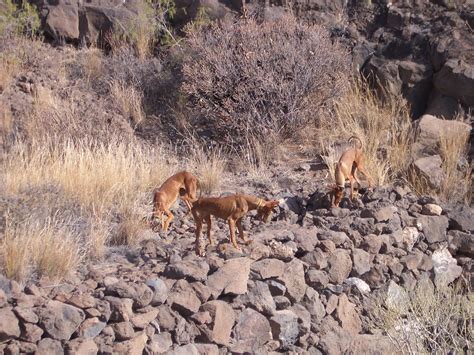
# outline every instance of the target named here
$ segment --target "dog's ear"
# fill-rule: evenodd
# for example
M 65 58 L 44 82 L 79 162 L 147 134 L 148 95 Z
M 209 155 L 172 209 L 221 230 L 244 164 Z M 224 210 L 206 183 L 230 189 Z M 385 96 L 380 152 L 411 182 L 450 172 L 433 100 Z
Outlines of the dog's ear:
M 277 200 L 272 200 L 271 202 L 270 200 L 269 207 L 274 208 L 278 206 L 279 205 L 279 201 Z

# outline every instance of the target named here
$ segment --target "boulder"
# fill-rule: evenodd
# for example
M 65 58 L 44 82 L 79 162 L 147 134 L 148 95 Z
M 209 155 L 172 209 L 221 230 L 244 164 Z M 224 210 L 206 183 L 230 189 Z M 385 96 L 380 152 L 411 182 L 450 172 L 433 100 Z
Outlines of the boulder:
M 77 330 L 86 317 L 84 313 L 81 309 L 53 300 L 49 300 L 44 307 L 38 309 L 39 323 L 49 336 L 57 340 L 69 340 L 74 332 Z
M 306 281 L 308 285 L 316 289 L 324 289 L 329 283 L 329 277 L 326 271 L 311 269 L 306 273 Z
M 318 346 L 324 354 L 333 355 L 342 354 L 346 352 L 349 348 L 352 341 L 352 337 L 350 333 L 339 326 L 339 324 L 330 316 L 328 316 L 323 319 L 319 328 L 320 330 L 320 340 Z
M 241 353 L 254 353 L 261 349 L 263 345 L 272 339 L 272 334 L 270 324 L 266 317 L 251 308 L 248 308 L 241 312 L 237 320 L 237 323 L 234 329 L 235 339 L 235 344 L 232 348 L 232 352 Z
M 201 309 L 204 311 L 209 313 L 212 319 L 212 322 L 207 329 L 206 327 L 205 333 L 209 342 L 215 343 L 219 345 L 227 346 L 230 342 L 230 336 L 232 328 L 235 322 L 235 316 L 232 307 L 225 302 L 216 300 L 208 302 L 202 305 Z
M 448 249 L 444 248 L 441 248 L 432 253 L 432 258 L 435 275 L 434 281 L 437 287 L 445 286 L 449 284 L 458 278 L 462 273 L 462 268 L 457 265 L 456 259 L 451 256 Z
M 97 354 L 99 349 L 93 339 L 76 338 L 66 343 L 65 348 L 66 354 L 75 355 L 93 355 Z
M 358 276 L 362 275 L 367 272 L 370 271 L 371 265 L 370 258 L 370 254 L 367 252 L 361 249 L 355 248 L 352 253 L 353 265 L 353 272 L 354 270 L 357 276 Z
M 466 206 L 462 206 L 455 208 L 447 213 L 449 220 L 451 229 L 468 232 L 474 233 L 474 211 L 472 207 Z
M 223 266 L 214 273 L 209 276 L 206 283 L 209 287 L 214 298 L 217 298 L 221 293 L 228 294 L 239 295 L 247 292 L 247 282 L 249 278 L 251 259 L 245 258 L 235 258 L 226 261 Z
M 269 316 L 273 314 L 276 309 L 276 306 L 274 300 L 267 284 L 261 281 L 257 281 L 251 285 L 249 290 L 247 294 L 243 296 L 246 300 L 246 304 L 251 307 L 264 314 Z
M 82 338 L 94 338 L 99 335 L 102 331 L 107 325 L 107 323 L 103 322 L 102 322 L 96 317 L 92 317 L 94 318 L 89 318 L 87 319 L 82 323 L 77 331 L 77 335 Z
M 152 309 L 149 311 L 144 313 L 136 314 L 136 315 L 132 317 L 131 322 L 134 328 L 143 329 L 145 329 L 151 322 L 157 318 L 158 314 L 158 310 L 156 309 Z
M 169 350 L 173 344 L 172 338 L 170 333 L 166 332 L 162 332 L 159 334 L 154 334 L 150 339 L 150 344 L 149 348 L 152 353 L 163 353 Z
M 10 339 L 19 337 L 20 335 L 19 321 L 10 307 L 0 309 L 0 342 L 2 342 Z
M 337 317 L 341 324 L 342 328 L 348 332 L 352 335 L 356 335 L 362 331 L 362 323 L 360 318 L 355 308 L 355 305 L 350 302 L 346 294 L 341 294 L 343 295 L 339 296 L 336 312 Z
M 270 324 L 272 332 L 273 339 L 279 340 L 281 345 L 281 349 L 285 350 L 289 348 L 291 345 L 295 344 L 299 337 L 299 333 L 298 318 L 295 313 L 289 310 L 282 310 L 276 312 L 270 319 Z
M 304 270 L 303 264 L 299 259 L 294 259 L 285 265 L 285 270 L 282 276 L 279 278 L 285 286 L 287 290 L 287 297 L 293 302 L 299 302 L 303 297 L 305 293 L 306 289 L 305 275 Z
M 437 90 L 443 94 L 456 98 L 468 106 L 474 106 L 474 65 L 463 60 L 453 59 L 449 59 L 443 66 L 439 72 L 435 74 L 433 83 Z
M 117 322 L 126 321 L 128 322 L 131 318 L 133 314 L 132 305 L 133 307 L 133 300 L 126 298 L 120 298 L 109 296 L 105 297 L 105 299 L 108 303 L 110 308 L 110 320 Z
M 430 203 L 423 205 L 421 213 L 424 215 L 434 216 L 438 216 L 441 215 L 442 211 L 442 208 L 438 205 Z
M 184 316 L 188 316 L 198 311 L 201 305 L 201 302 L 197 296 L 195 292 L 191 286 L 187 281 L 183 279 L 176 282 L 170 291 L 167 301 L 171 308 L 177 311 Z
M 344 280 L 348 277 L 352 269 L 352 261 L 347 251 L 342 249 L 338 249 L 333 253 L 331 254 L 328 260 L 329 268 L 328 272 L 330 281 L 336 284 L 342 284 Z
M 39 319 L 35 312 L 34 314 L 33 308 L 24 306 L 17 306 L 14 310 L 15 313 L 19 319 L 25 322 L 30 323 L 36 323 L 40 320 Z
M 326 312 L 325 308 L 323 304 L 317 291 L 310 287 L 308 287 L 304 298 L 301 304 L 307 309 L 310 314 L 313 321 L 318 323 L 325 316 Z
M 421 216 L 417 219 L 417 223 L 421 224 L 422 229 L 426 240 L 429 244 L 435 243 L 442 242 L 447 240 L 447 236 L 446 232 L 448 228 L 449 224 L 447 216 Z
M 60 341 L 49 338 L 44 338 L 38 342 L 37 347 L 36 354 L 39 355 L 63 355 L 64 351 Z
M 435 155 L 439 152 L 438 148 L 442 137 L 447 138 L 455 138 L 461 135 L 469 135 L 471 129 L 470 125 L 460 121 L 452 120 L 446 120 L 432 116 L 433 115 L 424 114 L 417 122 L 417 127 L 416 146 L 415 151 L 418 155 L 422 154 L 429 155 Z
M 285 267 L 285 263 L 282 261 L 277 259 L 273 259 L 265 259 L 255 262 L 251 264 L 251 271 L 257 275 L 259 279 L 263 280 L 271 278 L 277 278 L 284 274 Z
M 442 168 L 442 160 L 440 155 L 434 155 L 417 159 L 413 164 L 414 169 L 416 173 L 423 177 L 427 184 L 429 184 L 432 188 L 436 189 L 440 189 L 445 176 L 444 172 Z
M 145 284 L 152 289 L 153 293 L 153 296 L 151 301 L 151 305 L 154 306 L 158 306 L 164 303 L 165 303 L 166 299 L 167 299 L 169 290 L 167 286 L 163 280 L 157 278 L 155 279 L 148 279 Z
M 352 286 L 356 287 L 361 294 L 367 294 L 371 292 L 370 286 L 364 281 L 360 279 L 355 277 L 352 277 L 345 280 L 344 283 L 349 285 Z
M 116 340 L 121 341 L 132 339 L 135 335 L 135 330 L 134 332 L 133 325 L 129 322 L 121 322 L 117 323 L 113 323 L 111 326 L 114 332 Z
M 449 232 L 448 238 L 449 242 L 449 248 L 450 252 L 454 254 L 465 255 L 471 258 L 474 258 L 474 239 L 473 235 L 455 230 Z
M 167 265 L 163 273 L 164 276 L 169 278 L 176 279 L 186 278 L 190 281 L 204 281 L 207 279 L 207 275 L 209 271 L 209 266 L 205 259 L 202 258 L 195 255 L 190 256 L 186 257 L 178 262 Z
M 21 339 L 31 343 L 37 343 L 41 338 L 44 332 L 41 328 L 36 325 L 28 323 L 24 323 L 22 327 L 23 328 L 21 334 Z
M 115 342 L 113 345 L 113 349 L 114 353 L 120 354 L 137 355 L 142 355 L 146 344 L 148 339 L 147 334 L 143 333 L 134 338 L 126 341 L 120 342 Z

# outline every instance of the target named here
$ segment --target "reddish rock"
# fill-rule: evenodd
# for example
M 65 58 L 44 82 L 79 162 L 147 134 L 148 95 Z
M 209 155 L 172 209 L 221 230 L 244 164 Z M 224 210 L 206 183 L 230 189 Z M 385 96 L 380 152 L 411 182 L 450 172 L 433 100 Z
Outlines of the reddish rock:
M 114 353 L 120 354 L 135 355 L 142 355 L 146 344 L 148 340 L 147 334 L 143 333 L 134 338 L 126 341 L 114 343 L 113 347 Z
M 71 355 L 93 355 L 97 354 L 99 349 L 93 339 L 77 338 L 66 343 L 65 348 L 66 354 Z
M 186 280 L 178 280 L 170 291 L 167 301 L 171 308 L 177 311 L 184 316 L 188 316 L 198 311 L 200 306 L 201 306 L 201 302 L 193 289 Z
M 342 249 L 338 249 L 331 254 L 328 260 L 329 268 L 328 272 L 330 281 L 336 284 L 342 284 L 344 280 L 348 277 L 352 269 L 352 262 L 348 252 Z
M 241 312 L 234 329 L 235 337 L 235 344 L 231 350 L 240 353 L 254 353 L 261 348 L 264 344 L 272 339 L 272 336 L 270 324 L 266 317 L 250 308 L 248 308 Z
M 124 321 L 126 322 L 130 321 L 130 320 L 133 315 L 133 309 L 132 311 L 133 301 L 130 299 L 124 298 L 120 298 L 109 296 L 105 297 L 105 299 L 110 306 L 110 321 L 120 322 Z
M 285 268 L 285 264 L 283 261 L 276 259 L 265 259 L 258 261 L 251 264 L 251 270 L 258 275 L 259 279 L 265 280 L 271 278 L 277 278 L 283 275 Z
M 21 339 L 31 343 L 35 343 L 39 341 L 41 338 L 44 332 L 41 328 L 36 325 L 28 323 L 24 323 L 26 324 L 23 324 L 23 329 L 21 335 Z
M 247 282 L 249 277 L 251 260 L 247 258 L 235 258 L 226 261 L 222 267 L 208 277 L 207 284 L 210 287 L 213 297 L 216 298 L 221 294 L 226 294 L 237 295 L 247 293 Z
M 362 323 L 360 318 L 355 308 L 355 305 L 350 302 L 345 294 L 339 295 L 339 297 L 336 315 L 340 322 L 343 329 L 347 331 L 353 335 L 360 333 L 362 330 Z
M 20 337 L 20 332 L 19 321 L 15 315 L 12 311 L 12 309 L 8 307 L 9 308 L 4 308 L 0 309 L 0 342 L 2 342 L 10 339 Z
M 59 341 L 49 338 L 44 338 L 38 342 L 36 355 L 63 355 L 64 351 Z
M 135 332 L 131 323 L 129 322 L 121 322 L 119 323 L 115 323 L 111 324 L 111 326 L 114 332 L 115 336 L 116 339 L 120 341 L 132 339 L 135 335 Z
M 208 302 L 202 305 L 202 310 L 208 312 L 211 316 L 212 322 L 206 332 L 209 341 L 220 345 L 229 345 L 230 340 L 230 336 L 232 328 L 235 322 L 235 316 L 232 307 L 225 302 L 216 300 Z
M 19 306 L 14 309 L 15 314 L 16 314 L 19 319 L 29 323 L 38 323 L 39 319 L 38 317 L 31 307 L 27 307 Z
M 300 260 L 294 259 L 285 265 L 285 269 L 284 274 L 279 278 L 283 283 L 287 289 L 287 294 L 289 299 L 293 302 L 299 302 L 303 297 L 306 291 L 307 286 L 305 280 L 305 276 L 303 264 Z
M 145 313 L 137 314 L 131 319 L 131 322 L 134 328 L 143 329 L 154 320 L 155 320 L 158 314 L 158 309 L 154 309 L 150 311 Z

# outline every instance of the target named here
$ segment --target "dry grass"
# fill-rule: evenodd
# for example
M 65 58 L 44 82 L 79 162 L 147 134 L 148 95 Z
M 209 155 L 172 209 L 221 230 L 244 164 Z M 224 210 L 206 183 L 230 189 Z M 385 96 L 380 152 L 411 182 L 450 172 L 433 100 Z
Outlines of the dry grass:
M 464 200 L 465 203 L 470 204 L 472 197 L 472 184 L 473 182 L 471 172 L 472 170 L 467 160 L 467 154 L 469 143 L 469 135 L 464 131 L 448 137 L 441 136 L 440 143 L 440 151 L 442 159 L 444 172 L 445 176 L 439 193 L 444 200 Z M 464 162 L 464 166 L 460 166 L 460 162 Z
M 419 287 L 414 291 L 407 294 L 406 303 L 388 306 L 382 298 L 378 299 L 371 311 L 371 323 L 375 327 L 383 330 L 402 353 L 414 354 L 427 353 L 443 354 L 452 353 L 463 353 L 467 346 L 474 341 L 474 310 L 472 300 L 474 296 L 469 290 L 463 290 L 458 286 L 446 287 L 435 289 L 431 283 L 431 287 Z
M 69 223 L 58 219 L 44 225 L 39 218 L 36 225 L 32 222 L 22 223 L 25 216 L 17 215 L 11 225 L 10 232 L 0 248 L 4 261 L 5 273 L 20 280 L 33 272 L 39 275 L 46 274 L 51 277 L 65 276 L 63 270 L 72 270 L 77 264 L 76 259 L 71 256 L 73 248 L 79 256 L 81 250 L 89 257 L 100 257 L 108 244 L 119 244 L 136 245 L 143 225 L 143 220 L 150 211 L 150 192 L 176 170 L 174 158 L 162 149 L 119 143 L 106 145 L 87 142 L 77 143 L 69 142 L 58 144 L 40 142 L 32 145 L 17 144 L 2 163 L 0 177 L 4 183 L 4 192 L 12 197 L 26 192 L 30 194 L 49 186 L 55 186 L 60 193 L 61 205 L 78 205 L 79 215 L 74 216 L 85 225 L 75 234 L 65 227 Z M 32 239 L 23 251 L 26 237 L 36 235 L 41 239 L 44 257 L 35 259 L 33 267 L 26 260 L 31 258 Z M 44 205 L 42 209 L 46 209 L 54 214 L 63 212 L 64 207 Z M 58 249 L 62 255 L 52 254 Z M 17 264 L 26 264 L 30 270 Z M 71 263 L 67 264 L 64 259 L 71 259 Z M 65 240 L 65 245 L 53 243 L 60 243 Z M 25 225 L 23 229 L 16 226 Z
M 79 244 L 79 240 L 67 227 L 64 220 L 50 220 L 45 223 L 28 219 L 15 224 L 7 219 L 4 238 L 0 242 L 0 264 L 3 271 L 7 277 L 20 281 L 24 280 L 33 275 L 40 277 L 45 275 L 53 279 L 60 279 L 76 268 L 83 258 L 83 249 Z
M 2 53 L 0 56 L 0 94 L 7 89 L 10 84 L 15 76 L 19 73 L 21 66 L 21 60 L 17 57 L 16 57 L 15 53 Z
M 204 195 L 210 195 L 214 192 L 218 191 L 221 185 L 226 164 L 226 160 L 222 151 L 218 149 L 207 151 L 204 148 L 197 144 L 193 144 L 191 153 L 187 163 L 187 168 L 196 173 L 200 183 L 201 193 Z
M 145 119 L 145 115 L 142 107 L 143 93 L 138 90 L 132 86 L 129 86 L 122 82 L 114 80 L 110 85 L 110 92 L 112 99 L 116 105 L 119 109 L 123 117 L 131 121 L 133 126 L 137 125 Z
M 346 142 L 352 136 L 356 136 L 361 139 L 366 157 L 367 170 L 371 173 L 376 183 L 380 185 L 390 182 L 399 177 L 402 172 L 406 171 L 411 160 L 411 149 L 414 136 L 409 113 L 409 109 L 402 98 L 390 97 L 383 103 L 361 82 L 357 82 L 347 94 L 336 105 L 333 117 L 323 116 L 319 123 L 320 129 L 317 135 L 320 139 L 319 144 L 326 157 L 326 162 L 330 168 L 331 175 L 334 175 L 334 166 L 343 151 L 337 149 L 331 142 Z

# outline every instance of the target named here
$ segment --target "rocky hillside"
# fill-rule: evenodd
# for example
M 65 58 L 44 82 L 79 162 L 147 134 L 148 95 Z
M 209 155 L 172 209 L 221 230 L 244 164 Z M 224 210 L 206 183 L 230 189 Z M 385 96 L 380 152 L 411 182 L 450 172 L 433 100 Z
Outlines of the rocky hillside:
M 213 231 L 217 247 L 207 247 L 207 257 L 197 257 L 194 252 L 194 224 L 183 206 L 178 210 L 178 217 L 167 236 L 145 231 L 149 238 L 137 249 L 111 251 L 103 263 L 87 266 L 78 275 L 58 284 L 44 279 L 23 289 L 18 283 L 2 278 L 0 282 L 0 351 L 6 354 L 28 353 L 47 354 L 192 354 L 267 353 L 322 354 L 398 353 L 402 346 L 437 348 L 403 322 L 404 315 L 382 333 L 382 317 L 374 324 L 374 311 L 383 307 L 403 315 L 412 292 L 421 292 L 426 303 L 434 291 L 454 282 L 472 286 L 474 246 L 474 214 L 471 208 L 443 205 L 428 197 L 418 197 L 406 188 L 380 188 L 364 193 L 356 204 L 345 197 L 339 209 L 327 209 L 327 195 L 319 192 L 310 195 L 308 186 L 314 184 L 314 165 L 302 164 L 294 174 L 293 179 L 273 176 L 279 187 L 247 191 L 279 199 L 281 203 L 272 221 L 265 225 L 248 217 L 244 224 L 253 242 L 238 251 L 229 244 L 227 227 L 221 220 Z M 455 327 L 450 329 L 456 348 L 471 351 L 472 327 L 464 332 Z M 467 296 L 458 296 L 470 313 L 465 320 L 472 326 L 472 301 Z M 387 335 L 403 334 L 409 337 L 394 343 Z M 444 309 L 439 302 L 434 309 Z M 423 318 L 416 321 L 422 326 Z

